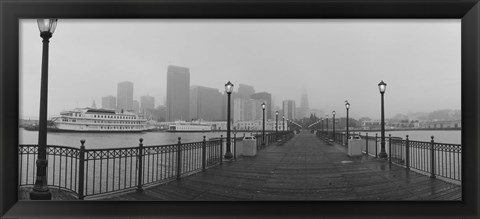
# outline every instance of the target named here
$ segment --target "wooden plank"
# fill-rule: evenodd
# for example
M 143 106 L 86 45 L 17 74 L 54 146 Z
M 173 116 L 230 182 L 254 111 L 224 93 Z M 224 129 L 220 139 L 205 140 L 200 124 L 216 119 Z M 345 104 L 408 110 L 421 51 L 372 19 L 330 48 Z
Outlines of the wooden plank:
M 134 192 L 110 198 L 108 200 L 430 200 L 461 200 L 461 186 L 448 183 L 423 175 L 372 157 L 348 157 L 343 146 L 326 144 L 310 133 L 303 132 L 281 146 L 271 145 L 257 153 L 257 157 L 241 157 L 236 161 L 226 162 L 222 165 L 210 168 L 206 171 L 165 184 L 146 189 L 142 192 Z

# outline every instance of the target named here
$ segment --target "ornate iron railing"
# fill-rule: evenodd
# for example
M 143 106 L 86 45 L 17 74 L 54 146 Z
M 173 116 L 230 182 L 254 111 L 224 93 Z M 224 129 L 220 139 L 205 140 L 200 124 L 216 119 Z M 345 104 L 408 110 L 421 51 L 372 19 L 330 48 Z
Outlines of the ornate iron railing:
M 83 139 L 79 148 L 65 146 L 47 145 L 47 152 L 48 164 L 47 169 L 47 180 L 48 186 L 70 191 L 80 199 L 131 190 L 142 190 L 144 186 L 150 186 L 174 180 L 202 171 L 222 163 L 223 161 L 225 139 L 223 137 L 206 141 L 205 136 L 202 141 L 196 142 L 182 143 L 179 137 L 177 144 L 163 145 L 143 146 L 143 138 L 137 147 L 98 149 L 86 149 Z M 34 185 L 36 176 L 36 164 L 38 149 L 38 145 L 19 145 L 18 149 L 19 159 L 19 186 Z M 291 134 L 287 132 L 271 133 L 265 134 L 266 145 L 273 143 L 279 138 Z M 261 134 L 257 139 L 257 149 L 262 149 Z M 237 138 L 233 137 L 231 146 L 235 152 Z
M 78 186 L 77 182 L 78 176 L 79 154 L 79 150 L 80 149 L 66 146 L 48 145 L 46 149 L 47 151 L 47 157 L 49 164 L 47 170 L 47 181 L 49 182 L 49 186 L 56 187 L 60 189 L 64 189 L 76 193 L 78 192 Z M 18 149 L 19 159 L 19 169 L 21 174 L 19 174 L 19 186 L 27 185 L 31 185 L 35 184 L 36 171 L 37 171 L 35 164 L 37 159 L 38 151 L 38 145 L 20 145 Z
M 461 172 L 462 168 L 462 145 L 458 144 L 447 144 L 434 142 L 433 135 L 430 142 L 416 141 L 409 140 L 407 135 L 405 140 L 399 137 L 392 137 L 390 134 L 385 140 L 385 150 L 388 156 L 388 162 L 403 166 L 408 169 L 413 169 L 419 172 L 430 175 L 431 178 L 440 177 L 460 182 L 462 178 Z M 367 155 L 377 157 L 381 149 L 380 138 L 377 134 L 374 136 L 369 136 L 367 132 L 361 139 L 365 142 L 362 143 L 362 152 Z M 332 140 L 337 143 L 343 145 L 347 145 L 346 133 L 339 132 L 334 135 L 329 132 L 316 131 L 316 135 L 323 140 Z

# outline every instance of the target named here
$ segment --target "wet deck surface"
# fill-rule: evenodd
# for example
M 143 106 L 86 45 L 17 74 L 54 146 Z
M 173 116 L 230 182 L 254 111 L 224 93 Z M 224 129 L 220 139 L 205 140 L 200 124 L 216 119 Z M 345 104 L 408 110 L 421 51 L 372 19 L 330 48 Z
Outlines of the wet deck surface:
M 186 200 L 192 201 L 209 200 L 461 200 L 461 186 L 449 183 L 410 171 L 406 169 L 372 157 L 349 157 L 346 152 L 345 147 L 338 145 L 328 145 L 309 132 L 302 132 L 283 145 L 279 146 L 273 144 L 262 150 L 254 157 L 243 157 L 235 161 L 225 162 L 220 166 L 213 167 L 204 172 L 183 178 L 169 183 L 148 188 L 141 192 L 135 191 L 105 198 L 101 200 Z
M 52 200 L 60 200 L 69 201 L 78 200 L 78 198 L 73 194 L 69 192 L 56 188 L 50 188 L 50 191 L 52 195 Z M 21 200 L 30 200 L 30 192 L 33 186 L 28 186 L 30 187 L 23 187 L 19 188 L 18 199 Z

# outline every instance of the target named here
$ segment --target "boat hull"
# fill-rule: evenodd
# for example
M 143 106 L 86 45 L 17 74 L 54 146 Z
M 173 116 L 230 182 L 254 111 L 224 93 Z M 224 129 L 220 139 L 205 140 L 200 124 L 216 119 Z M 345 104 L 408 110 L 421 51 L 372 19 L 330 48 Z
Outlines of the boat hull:
M 53 132 L 74 133 L 139 133 L 149 131 L 147 130 L 107 130 L 103 131 L 97 130 L 70 130 L 54 128 L 47 128 L 48 133 L 49 132 Z
M 201 132 L 212 132 L 212 130 L 164 130 L 167 132 L 198 132 L 196 133 Z

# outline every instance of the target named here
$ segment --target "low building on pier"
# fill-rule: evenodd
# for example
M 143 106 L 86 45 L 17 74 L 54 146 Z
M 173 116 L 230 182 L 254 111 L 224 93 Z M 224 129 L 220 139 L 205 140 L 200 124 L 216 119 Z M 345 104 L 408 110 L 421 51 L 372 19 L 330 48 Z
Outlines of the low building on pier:
M 462 124 L 461 120 L 453 120 L 449 121 L 435 121 L 425 122 L 424 124 L 424 128 L 431 129 L 442 129 L 459 128 L 463 127 L 460 125 Z

